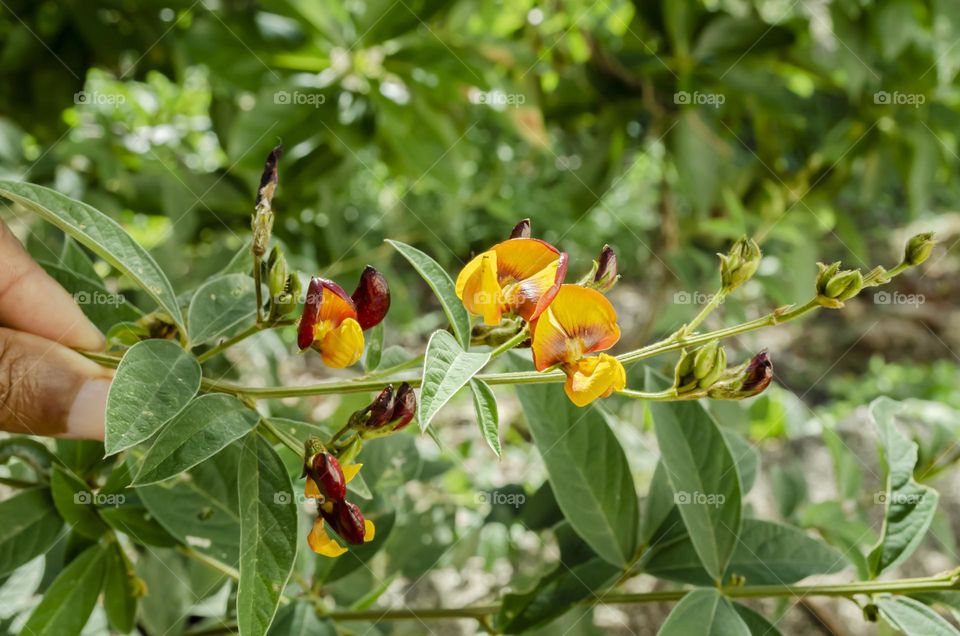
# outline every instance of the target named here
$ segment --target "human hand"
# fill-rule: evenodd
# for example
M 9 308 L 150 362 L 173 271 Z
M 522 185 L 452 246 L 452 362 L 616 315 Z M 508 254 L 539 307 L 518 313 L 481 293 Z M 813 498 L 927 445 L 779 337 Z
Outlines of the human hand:
M 7 226 L 0 221 L 0 360 L 0 430 L 16 433 L 103 440 L 105 403 L 112 373 L 71 349 L 101 350 L 105 343 L 104 336 L 83 313 L 70 294 L 64 289 L 33 260 Z

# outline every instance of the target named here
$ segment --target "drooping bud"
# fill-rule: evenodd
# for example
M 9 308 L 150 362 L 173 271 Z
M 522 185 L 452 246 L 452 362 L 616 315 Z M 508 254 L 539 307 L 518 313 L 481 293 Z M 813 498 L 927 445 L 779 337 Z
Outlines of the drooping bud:
M 341 537 L 350 544 L 358 545 L 364 543 L 365 527 L 365 518 L 357 505 L 345 500 L 335 505 L 335 512 L 337 520 L 336 530 Z
M 415 416 L 417 408 L 417 400 L 416 395 L 412 387 L 407 382 L 403 382 L 396 393 L 391 430 L 396 431 L 401 430 L 409 424 Z
M 599 291 L 604 293 L 610 290 L 616 283 L 620 277 L 618 270 L 618 262 L 617 257 L 614 251 L 610 246 L 605 244 L 603 247 L 597 260 L 597 270 L 594 277 L 592 286 Z
M 518 238 L 531 238 L 531 222 L 529 218 L 525 218 L 516 224 L 511 232 L 510 237 L 511 239 Z
M 301 351 L 305 350 L 313 344 L 315 328 L 318 321 L 323 295 L 323 288 L 322 279 L 316 277 L 312 277 L 308 287 L 307 293 L 301 318 L 298 328 L 298 346 Z
M 368 416 L 364 424 L 364 428 L 374 429 L 378 429 L 384 426 L 393 419 L 395 398 L 393 385 L 387 385 L 366 409 Z
M 820 304 L 827 307 L 838 308 L 843 306 L 843 302 L 855 296 L 864 287 L 864 280 L 860 270 L 839 270 L 840 262 L 835 262 L 828 266 L 822 263 L 818 263 L 819 272 L 816 285 L 818 295 L 817 299 Z
M 274 217 L 272 210 L 272 201 L 278 182 L 278 162 L 283 150 L 282 145 L 278 145 L 269 154 L 266 160 L 255 200 L 255 208 L 251 223 L 252 231 L 251 252 L 258 257 L 263 257 L 269 245 L 273 227 Z
M 909 266 L 916 266 L 926 261 L 931 255 L 935 245 L 933 237 L 934 233 L 921 233 L 911 238 L 906 245 L 904 251 L 903 263 Z
M 707 394 L 709 398 L 724 400 L 736 400 L 748 398 L 757 395 L 766 389 L 773 379 L 773 372 L 772 363 L 766 351 L 764 350 L 755 355 L 750 361 L 741 365 L 725 374 L 723 379 L 710 388 Z
M 332 454 L 326 451 L 322 451 L 314 456 L 307 472 L 309 477 L 315 482 L 325 499 L 331 501 L 341 501 L 346 495 L 346 480 L 340 464 Z
M 737 240 L 731 247 L 727 254 L 718 254 L 721 262 L 721 283 L 725 292 L 729 292 L 737 288 L 751 278 L 758 268 L 762 255 L 761 251 L 757 243 L 752 239 L 745 236 Z
M 357 319 L 362 329 L 366 330 L 380 323 L 386 315 L 390 306 L 390 292 L 386 278 L 376 269 L 368 265 L 364 269 L 357 287 L 352 296 L 357 312 Z

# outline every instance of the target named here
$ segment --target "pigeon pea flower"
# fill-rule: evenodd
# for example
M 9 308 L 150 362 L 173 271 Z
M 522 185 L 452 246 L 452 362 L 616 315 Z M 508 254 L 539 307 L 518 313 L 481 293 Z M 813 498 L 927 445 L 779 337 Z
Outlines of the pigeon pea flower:
M 571 284 L 564 284 L 548 307 L 531 325 L 532 334 L 531 345 L 535 367 L 540 372 L 557 365 L 566 373 L 565 392 L 573 403 L 582 407 L 596 399 L 624 389 L 626 382 L 625 369 L 618 359 L 603 352 L 593 357 L 588 354 L 604 351 L 614 345 L 621 338 L 615 310 L 603 294 L 593 289 Z
M 298 331 L 298 345 L 301 351 L 311 347 L 319 351 L 325 364 L 334 368 L 344 368 L 354 364 L 361 358 L 364 348 L 363 331 L 380 323 L 387 313 L 390 303 L 389 289 L 385 279 L 377 270 L 368 266 L 364 271 L 357 289 L 351 298 L 337 283 L 318 277 L 311 278 Z
M 364 439 L 370 439 L 388 434 L 401 430 L 411 422 L 416 414 L 417 406 L 417 400 L 414 390 L 407 382 L 403 382 L 395 392 L 393 385 L 387 385 L 368 406 L 352 414 L 350 418 L 351 427 L 362 432 Z
M 765 390 L 773 380 L 773 365 L 768 354 L 765 350 L 760 352 L 748 361 L 728 371 L 721 380 L 708 389 L 707 394 L 711 399 L 724 400 L 738 400 L 756 396 Z
M 373 540 L 375 536 L 375 525 L 371 520 L 365 519 L 358 506 L 346 500 L 336 502 L 328 501 L 319 506 L 320 513 L 307 537 L 309 545 L 314 552 L 323 556 L 334 558 L 346 553 L 348 549 L 343 546 L 327 532 L 327 526 L 337 534 L 345 543 L 353 545 L 361 545 Z
M 564 279 L 567 267 L 567 255 L 544 241 L 520 236 L 503 241 L 472 259 L 461 271 L 456 282 L 456 293 L 470 313 L 481 316 L 486 325 L 493 326 L 500 324 L 504 314 L 517 314 L 529 323 L 535 320 L 552 301 Z

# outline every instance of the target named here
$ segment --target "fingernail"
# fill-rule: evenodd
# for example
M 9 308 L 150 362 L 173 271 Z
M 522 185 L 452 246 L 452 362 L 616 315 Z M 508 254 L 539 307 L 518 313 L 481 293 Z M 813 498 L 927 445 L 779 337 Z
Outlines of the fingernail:
M 105 411 L 107 396 L 111 381 L 101 378 L 88 380 L 80 387 L 70 408 L 67 420 L 67 429 L 62 436 L 69 438 L 104 440 L 104 432 Z

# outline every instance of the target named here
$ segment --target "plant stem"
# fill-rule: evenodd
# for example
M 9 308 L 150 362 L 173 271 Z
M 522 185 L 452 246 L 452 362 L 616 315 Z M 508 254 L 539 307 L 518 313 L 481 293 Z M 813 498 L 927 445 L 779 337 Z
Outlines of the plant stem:
M 202 363 L 226 350 L 244 340 L 262 331 L 266 330 L 295 324 L 296 320 L 278 320 L 265 323 L 256 323 L 239 333 L 197 356 L 198 362 Z
M 254 253 L 253 258 L 253 275 L 255 288 L 256 306 L 256 324 L 259 325 L 263 322 L 263 308 L 261 283 L 262 271 L 261 273 L 262 263 L 261 257 Z
M 261 426 L 268 431 L 292 451 L 296 455 L 302 456 L 304 452 L 304 447 L 303 443 L 290 436 L 279 428 L 267 418 L 261 418 Z
M 684 335 L 692 333 L 725 299 L 726 293 L 722 288 L 713 295 L 708 303 L 702 307 L 699 313 L 689 322 L 682 327 L 678 333 Z
M 490 358 L 492 360 L 498 357 L 504 353 L 512 349 L 521 343 L 529 337 L 529 324 L 526 324 L 518 333 L 491 351 Z

